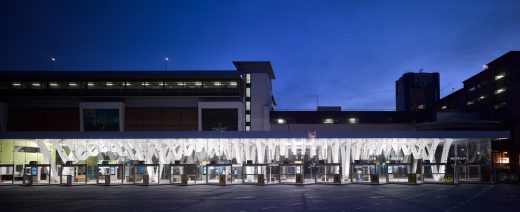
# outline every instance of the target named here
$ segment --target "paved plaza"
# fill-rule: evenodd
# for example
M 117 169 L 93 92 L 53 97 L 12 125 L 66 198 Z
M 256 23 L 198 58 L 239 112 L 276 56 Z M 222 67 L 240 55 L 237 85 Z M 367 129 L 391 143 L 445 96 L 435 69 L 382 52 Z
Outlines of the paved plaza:
M 430 184 L 414 185 L 398 185 L 394 184 L 380 185 L 363 185 L 350 184 L 346 185 L 269 185 L 265 186 L 245 185 L 234 185 L 228 186 L 206 185 L 179 186 L 171 185 L 145 186 L 128 185 L 116 186 L 97 186 L 93 185 L 68 187 L 56 185 L 27 187 L 23 186 L 0 186 L 0 202 L 2 206 L 2 211 L 48 211 L 52 210 L 83 211 L 220 211 L 299 211 L 303 210 L 314 211 L 491 211 L 495 210 L 506 211 L 516 211 L 520 206 L 520 185 L 491 185 L 487 184 L 435 185 Z

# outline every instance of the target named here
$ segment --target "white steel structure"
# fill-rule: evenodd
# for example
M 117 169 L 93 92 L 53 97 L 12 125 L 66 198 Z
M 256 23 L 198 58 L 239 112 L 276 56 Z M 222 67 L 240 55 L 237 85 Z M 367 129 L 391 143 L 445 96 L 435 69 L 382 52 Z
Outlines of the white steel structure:
M 466 164 L 477 165 L 479 173 L 489 169 L 491 150 L 490 143 L 492 139 L 508 137 L 508 132 L 420 132 L 409 132 L 318 133 L 318 138 L 306 137 L 306 132 L 292 132 L 288 133 L 272 132 L 234 132 L 134 133 L 125 132 L 113 133 L 45 133 L 21 134 L 5 133 L 0 136 L 0 161 L 2 165 L 11 164 L 15 166 L 22 166 L 34 161 L 40 164 L 50 164 L 50 176 L 53 183 L 60 183 L 58 166 L 70 160 L 74 164 L 87 164 L 93 174 L 100 161 L 110 161 L 110 163 L 125 164 L 131 161 L 142 161 L 146 164 L 159 164 L 159 170 L 148 170 L 152 183 L 158 179 L 166 179 L 167 165 L 176 162 L 204 165 L 212 162 L 227 161 L 234 164 L 242 164 L 249 160 L 256 164 L 274 164 L 286 161 L 302 161 L 307 164 L 323 161 L 327 163 L 340 163 L 342 167 L 342 181 L 361 180 L 360 174 L 371 174 L 375 173 L 386 176 L 388 171 L 383 171 L 385 164 L 396 162 L 407 165 L 407 173 L 424 173 L 424 180 L 433 182 L 442 181 L 448 172 L 453 173 L 449 164 L 462 161 L 459 166 Z M 367 165 L 367 173 L 354 172 L 353 165 Z M 19 169 L 15 168 L 14 179 L 18 173 Z M 426 164 L 431 164 L 426 166 L 430 170 L 423 170 Z

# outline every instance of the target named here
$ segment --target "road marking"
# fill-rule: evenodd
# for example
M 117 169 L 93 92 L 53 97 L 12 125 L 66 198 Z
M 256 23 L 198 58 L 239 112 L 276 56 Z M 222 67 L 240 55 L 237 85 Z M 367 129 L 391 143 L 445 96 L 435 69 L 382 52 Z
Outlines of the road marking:
M 314 198 L 321 197 L 318 195 L 314 195 L 316 196 L 306 196 L 305 198 L 311 199 Z
M 260 209 L 262 210 L 267 210 L 277 208 L 274 206 L 270 206 L 272 207 L 266 207 Z
M 459 204 L 454 206 L 451 208 L 446 210 L 446 212 L 450 212 L 450 211 L 455 209 L 459 206 L 463 206 L 464 204 L 469 202 L 469 201 L 474 199 L 477 198 L 477 197 L 491 189 L 494 186 L 492 185 L 489 186 L 481 191 L 472 196 L 464 201 L 459 203 Z
M 373 199 L 386 198 L 384 196 L 372 196 L 368 198 Z
M 469 198 L 469 200 L 475 199 L 477 197 L 485 192 L 486 192 L 492 188 L 494 186 L 492 185 L 489 186 L 485 189 Z
M 253 196 L 245 196 L 241 197 L 236 197 L 236 199 L 250 199 L 255 197 Z
M 456 186 L 454 185 L 451 186 L 447 188 L 436 190 L 431 191 L 418 194 L 414 195 L 412 195 L 405 197 L 401 198 L 401 200 L 408 199 L 412 198 L 417 197 L 423 196 L 428 194 L 442 191 L 448 190 Z
M 292 206 L 305 204 L 303 203 L 294 203 L 289 205 L 291 205 Z
M 178 210 L 179 208 L 180 207 L 175 207 L 173 208 L 161 208 L 160 211 L 167 211 Z

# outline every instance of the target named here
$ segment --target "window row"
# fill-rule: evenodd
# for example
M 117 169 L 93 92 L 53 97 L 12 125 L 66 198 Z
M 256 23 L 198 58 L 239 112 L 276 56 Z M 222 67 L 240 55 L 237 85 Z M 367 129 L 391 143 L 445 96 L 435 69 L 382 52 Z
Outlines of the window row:
M 76 82 L 19 82 L 1 83 L 0 88 L 4 89 L 8 88 L 13 89 L 235 89 L 239 86 L 237 81 L 173 81 L 169 82 L 157 81 L 124 82 L 118 81 L 91 81 L 87 82 L 81 81 Z

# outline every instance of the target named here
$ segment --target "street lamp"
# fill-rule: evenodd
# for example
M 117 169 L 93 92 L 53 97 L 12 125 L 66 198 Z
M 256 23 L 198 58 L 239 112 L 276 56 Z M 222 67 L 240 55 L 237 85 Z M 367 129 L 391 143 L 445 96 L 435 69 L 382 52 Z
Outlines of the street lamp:
M 56 60 L 56 58 L 52 57 L 50 59 L 51 65 L 51 69 L 53 72 L 54 68 L 54 64 Z
M 165 71 L 169 70 L 168 69 L 167 67 L 169 59 L 170 58 L 166 57 L 164 58 L 165 64 Z

